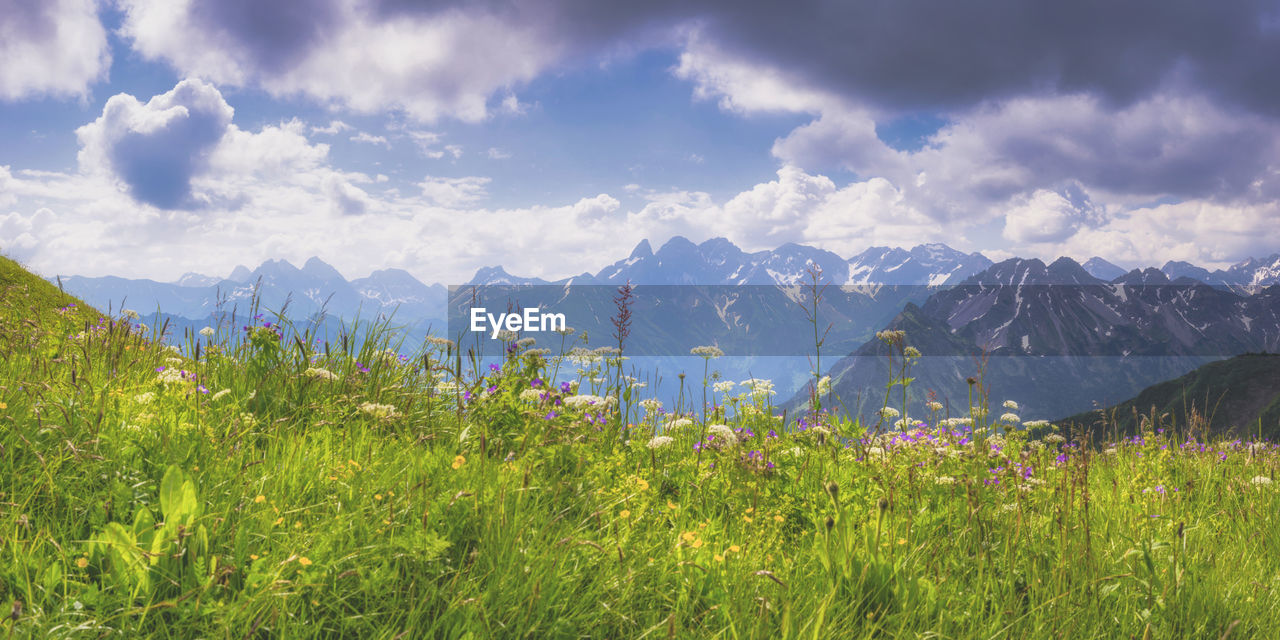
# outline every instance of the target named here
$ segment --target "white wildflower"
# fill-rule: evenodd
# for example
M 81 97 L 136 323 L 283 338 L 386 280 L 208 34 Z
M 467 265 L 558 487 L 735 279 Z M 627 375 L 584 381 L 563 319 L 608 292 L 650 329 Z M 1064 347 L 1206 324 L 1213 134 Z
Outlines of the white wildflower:
M 518 347 L 526 348 L 531 346 L 536 343 L 536 339 L 531 337 L 520 338 L 516 343 Z
M 210 398 L 210 401 L 215 401 L 219 400 L 224 397 L 225 397 L 231 393 L 231 389 L 223 389 L 213 394 Z
M 370 402 L 365 402 L 358 407 L 361 412 L 376 418 L 389 418 L 396 416 L 396 409 L 393 405 L 381 404 Z
M 122 317 L 128 320 L 137 320 L 140 318 L 140 314 L 136 311 L 131 309 L 126 309 L 122 311 Z
M 737 435 L 729 426 L 721 424 L 713 424 L 706 427 L 709 433 L 722 439 L 729 445 L 736 445 L 738 440 Z
M 1054 433 L 1055 434 L 1050 434 L 1045 437 L 1045 441 L 1052 444 L 1056 444 L 1065 442 L 1066 438 L 1060 434 Z
M 1260 486 L 1270 486 L 1274 483 L 1271 478 L 1267 476 L 1262 476 L 1260 475 L 1255 477 L 1251 480 L 1252 484 Z
M 1023 426 L 1030 429 L 1040 428 L 1050 426 L 1050 422 L 1046 420 L 1032 420 L 1023 422 Z
M 651 449 L 661 449 L 671 444 L 675 440 L 671 437 L 667 436 L 657 436 L 649 441 L 648 446 Z
M 867 451 L 868 457 L 875 458 L 882 458 L 886 457 L 886 452 L 883 448 L 879 447 L 870 447 Z
M 134 396 L 135 402 L 141 405 L 145 405 L 150 404 L 154 399 L 156 395 L 152 392 L 145 392 Z
M 682 417 L 673 419 L 668 424 L 666 429 L 671 430 L 687 427 L 695 423 L 690 418 Z
M 944 407 L 942 403 L 936 401 L 932 401 L 927 404 L 927 408 L 932 412 L 936 412 L 941 411 Z
M 427 338 L 427 343 L 435 347 L 440 347 L 448 349 L 452 349 L 455 345 L 453 341 L 442 337 L 432 336 Z
M 661 410 L 662 406 L 662 402 L 655 398 L 651 398 L 640 401 L 640 406 L 644 408 L 647 413 L 654 414 Z
M 819 396 L 824 396 L 829 394 L 831 389 L 831 381 L 830 376 L 823 376 L 818 382 L 816 388 L 816 394 Z
M 723 382 L 718 382 L 713 385 L 713 389 L 715 392 L 724 394 L 731 392 L 736 385 L 736 383 L 732 381 L 721 381 Z
M 949 476 L 939 476 L 935 478 L 935 484 L 942 485 L 951 485 L 956 483 L 956 478 Z
M 320 380 L 327 381 L 337 380 L 338 376 L 324 368 L 314 367 L 310 367 L 304 371 L 304 376 Z
M 1000 417 L 1000 421 L 1009 424 L 1015 424 L 1020 422 L 1020 418 L 1017 414 L 1011 413 L 1005 413 Z
M 917 358 L 921 357 L 921 353 L 916 347 L 912 346 L 907 346 L 904 350 L 904 356 L 908 358 Z
M 1019 406 L 1017 402 L 1013 400 L 1005 400 L 1003 403 L 1003 407 L 1010 410 L 1015 411 L 1019 410 Z
M 568 406 L 574 408 L 595 407 L 604 408 L 607 404 L 607 399 L 594 395 L 574 395 L 563 398 L 562 403 Z
M 538 402 L 542 400 L 542 396 L 545 392 L 541 390 L 530 388 L 522 391 L 519 395 L 520 400 L 531 402 Z
M 899 417 L 900 413 L 897 409 L 890 407 L 885 407 L 878 411 L 881 418 L 885 420 L 891 420 Z
M 690 354 L 708 359 L 715 359 L 723 356 L 724 352 L 719 348 L 715 346 L 699 346 L 691 349 Z
M 216 332 L 214 328 L 206 326 L 200 330 L 200 334 L 205 337 L 210 337 L 214 336 Z

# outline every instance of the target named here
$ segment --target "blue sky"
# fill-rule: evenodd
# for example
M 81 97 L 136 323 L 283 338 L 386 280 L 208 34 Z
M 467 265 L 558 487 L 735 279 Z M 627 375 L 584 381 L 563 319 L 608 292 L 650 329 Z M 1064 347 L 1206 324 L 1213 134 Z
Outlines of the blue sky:
M 461 283 L 481 266 L 501 264 L 514 273 L 552 277 L 599 269 L 647 237 L 656 245 L 677 234 L 699 241 L 721 235 L 752 251 L 800 241 L 849 256 L 870 246 L 940 242 L 993 257 L 1102 256 L 1126 267 L 1177 260 L 1215 266 L 1279 250 L 1276 199 L 1280 186 L 1280 93 L 1268 79 L 1280 58 L 1277 3 L 1205 3 L 1172 11 L 1159 2 L 1073 4 L 987 0 L 959 5 L 808 1 L 751 7 L 732 2 L 597 3 L 574 0 L 462 3 L 397 0 L 303 0 L 287 3 L 132 0 L 18 0 L 0 16 L 0 61 L 0 101 L 0 250 L 47 274 L 109 274 L 170 280 L 189 270 L 224 275 L 235 265 L 319 255 L 352 278 L 382 267 L 403 267 L 427 282 Z

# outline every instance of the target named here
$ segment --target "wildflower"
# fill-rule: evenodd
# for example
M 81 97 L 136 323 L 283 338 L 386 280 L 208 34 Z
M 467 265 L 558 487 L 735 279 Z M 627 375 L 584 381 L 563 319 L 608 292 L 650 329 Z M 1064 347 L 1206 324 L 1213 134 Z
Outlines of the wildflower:
M 1065 442 L 1066 438 L 1059 434 L 1054 433 L 1049 435 L 1045 437 L 1045 441 L 1051 443 L 1055 444 Z
M 905 339 L 905 331 L 899 330 L 884 330 L 876 332 L 876 337 L 877 339 L 889 344 L 900 342 Z
M 298 558 L 299 564 L 304 567 L 309 566 L 313 564 L 311 560 L 308 557 L 302 556 Z
M 136 320 L 140 318 L 140 314 L 136 311 L 131 309 L 125 309 L 122 313 L 122 317 L 128 320 Z
M 261 503 L 265 501 L 266 500 L 265 496 L 260 494 L 255 497 L 254 502 L 257 503 Z
M 1019 416 L 1015 414 L 1010 412 L 1011 413 L 1005 413 L 1000 417 L 1000 421 L 1006 423 L 1010 424 L 1014 424 L 1020 422 Z
M 624 510 L 620 511 L 619 516 L 623 519 L 628 519 L 632 513 L 628 510 L 624 509 Z
M 207 337 L 211 337 L 215 335 L 216 331 L 211 327 L 204 327 L 199 332 L 202 336 Z
M 898 410 L 894 408 L 890 407 L 884 407 L 878 412 L 881 417 L 885 420 L 891 420 L 898 417 L 900 414 Z
M 396 409 L 393 405 L 372 403 L 373 402 L 365 402 L 358 407 L 361 412 L 376 418 L 389 418 L 396 416 Z
M 781 515 L 776 513 L 773 517 L 774 521 L 778 523 L 781 523 L 785 521 L 785 518 Z
M 831 383 L 830 376 L 824 376 L 817 382 L 816 389 L 816 394 L 819 396 L 824 396 L 829 394 L 831 389 Z
M 713 424 L 708 426 L 707 430 L 714 436 L 718 436 L 729 444 L 732 445 L 737 443 L 738 438 L 734 431 L 726 425 L 720 424 Z
M 453 341 L 445 338 L 435 336 L 427 337 L 427 342 L 431 345 L 437 347 L 442 347 L 448 349 L 452 349 L 455 345 Z
M 729 552 L 734 553 L 738 553 L 742 550 L 740 546 L 735 544 L 736 545 L 731 545 L 728 549 Z
M 668 509 L 673 510 L 673 511 L 678 509 L 678 504 L 677 506 L 674 502 L 668 501 L 667 505 Z
M 916 347 L 912 346 L 907 346 L 904 350 L 904 356 L 908 358 L 917 358 L 921 357 L 921 353 Z
M 868 456 L 875 458 L 882 458 L 886 457 L 886 453 L 884 449 L 880 447 L 870 447 L 868 450 Z
M 942 403 L 936 401 L 932 401 L 927 404 L 927 408 L 932 412 L 936 412 L 940 411 L 944 408 Z
M 454 457 L 454 459 L 451 465 L 452 469 L 456 470 L 460 468 L 465 464 L 466 460 L 464 456 L 460 454 Z
M 134 397 L 135 402 L 141 405 L 145 405 L 149 404 L 153 401 L 155 396 L 154 392 L 144 392 L 146 393 L 139 394 Z
M 649 413 L 658 413 L 662 408 L 662 402 L 655 398 L 650 398 L 641 401 L 639 404 Z
M 641 491 L 648 490 L 650 486 L 646 479 L 640 478 L 636 478 L 636 484 Z
M 545 393 L 538 389 L 524 389 L 519 395 L 520 400 L 530 402 L 539 402 Z
M 697 533 L 693 531 L 686 531 L 681 534 L 681 538 L 686 542 L 691 542 L 695 540 L 697 536 Z
M 676 418 L 670 421 L 667 426 L 668 430 L 677 429 L 690 426 L 693 424 L 693 420 L 681 417 L 683 418 Z
M 1020 408 L 1017 402 L 1013 400 L 1005 400 L 1002 406 L 1006 409 L 1016 411 Z
M 671 444 L 675 440 L 671 437 L 667 436 L 657 436 L 649 441 L 648 446 L 649 448 L 654 450 L 663 448 Z
M 523 348 L 531 346 L 536 343 L 536 339 L 531 337 L 526 337 L 520 339 L 516 341 L 516 346 Z
M 935 478 L 935 484 L 942 485 L 948 485 L 955 484 L 956 480 L 954 477 L 948 476 L 939 476 Z
M 724 394 L 731 392 L 736 385 L 736 383 L 732 381 L 722 381 L 714 384 L 713 389 L 715 392 Z
M 725 556 L 721 554 L 715 554 L 713 557 L 716 562 L 724 562 L 725 558 Z
M 231 393 L 231 389 L 223 389 L 213 394 L 210 398 L 210 401 L 217 401 Z
M 1271 478 L 1267 476 L 1260 476 L 1255 477 L 1251 480 L 1252 484 L 1260 486 L 1269 486 L 1273 484 L 1273 482 Z
M 597 406 L 604 407 L 615 400 L 611 395 L 608 399 L 594 395 L 575 395 L 563 398 L 563 403 L 571 407 L 578 408 L 589 406 Z
M 496 337 L 500 341 L 509 343 L 511 342 L 515 342 L 518 338 L 517 334 L 509 330 L 502 330 L 497 332 Z
M 724 352 L 719 348 L 715 346 L 699 346 L 691 349 L 691 354 L 693 355 L 702 357 L 708 360 L 718 358 L 724 355 Z

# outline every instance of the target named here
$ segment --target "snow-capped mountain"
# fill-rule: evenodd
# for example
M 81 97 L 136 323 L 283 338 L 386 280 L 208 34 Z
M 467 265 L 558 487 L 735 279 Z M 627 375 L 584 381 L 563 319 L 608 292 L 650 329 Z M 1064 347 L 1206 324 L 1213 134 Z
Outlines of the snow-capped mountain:
M 979 253 L 965 254 L 942 244 L 920 245 L 909 250 L 883 247 L 871 248 L 847 260 L 832 252 L 814 247 L 789 243 L 772 250 L 745 252 L 725 238 L 713 238 L 698 244 L 676 235 L 654 252 L 648 240 L 641 241 L 626 259 L 620 260 L 593 275 L 585 274 L 573 278 L 574 284 L 620 284 L 629 280 L 635 284 L 658 285 L 792 285 L 808 282 L 810 265 L 820 266 L 824 282 L 840 285 L 892 284 L 897 285 L 931 285 L 953 284 L 993 264 Z M 480 270 L 468 284 L 536 284 L 543 280 L 513 277 L 500 267 L 488 267 Z
M 1248 258 L 1224 270 L 1211 271 L 1183 261 L 1169 261 L 1161 269 L 1169 278 L 1175 280 L 1181 277 L 1188 277 L 1208 284 L 1235 287 L 1254 288 L 1280 284 L 1280 252 L 1264 258 Z
M 873 247 L 849 259 L 847 284 L 885 284 L 937 286 L 956 283 L 991 266 L 992 262 L 980 253 L 965 254 L 944 244 L 936 243 L 917 246 L 909 250 L 885 247 Z
M 1241 353 L 1280 350 L 1280 286 L 1252 295 L 1187 279 L 1172 280 L 1158 269 L 1134 270 L 1110 282 L 1094 277 L 1072 259 L 1061 258 L 1048 265 L 1037 259 L 1012 259 L 997 264 L 956 286 L 938 290 L 921 305 L 909 304 L 887 327 L 906 331 L 908 342 L 925 354 L 913 373 L 917 405 L 923 402 L 923 392 L 933 391 L 963 414 L 971 391 L 965 378 L 976 375 L 1002 396 L 1029 404 L 1037 417 L 1054 418 L 1090 409 L 1092 401 L 1121 401 L 1152 383 L 1178 376 L 1210 360 Z M 872 339 L 831 368 L 835 388 L 846 398 L 885 387 L 884 345 Z

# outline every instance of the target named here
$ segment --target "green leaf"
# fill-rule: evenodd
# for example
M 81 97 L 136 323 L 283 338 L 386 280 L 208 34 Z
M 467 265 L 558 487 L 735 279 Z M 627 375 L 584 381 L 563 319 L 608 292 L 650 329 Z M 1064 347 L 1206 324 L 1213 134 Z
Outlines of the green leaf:
M 163 476 L 160 487 L 160 499 L 162 513 L 166 521 L 174 519 L 176 515 L 176 510 L 181 500 L 182 485 L 185 479 L 185 473 L 176 465 L 170 465 Z

